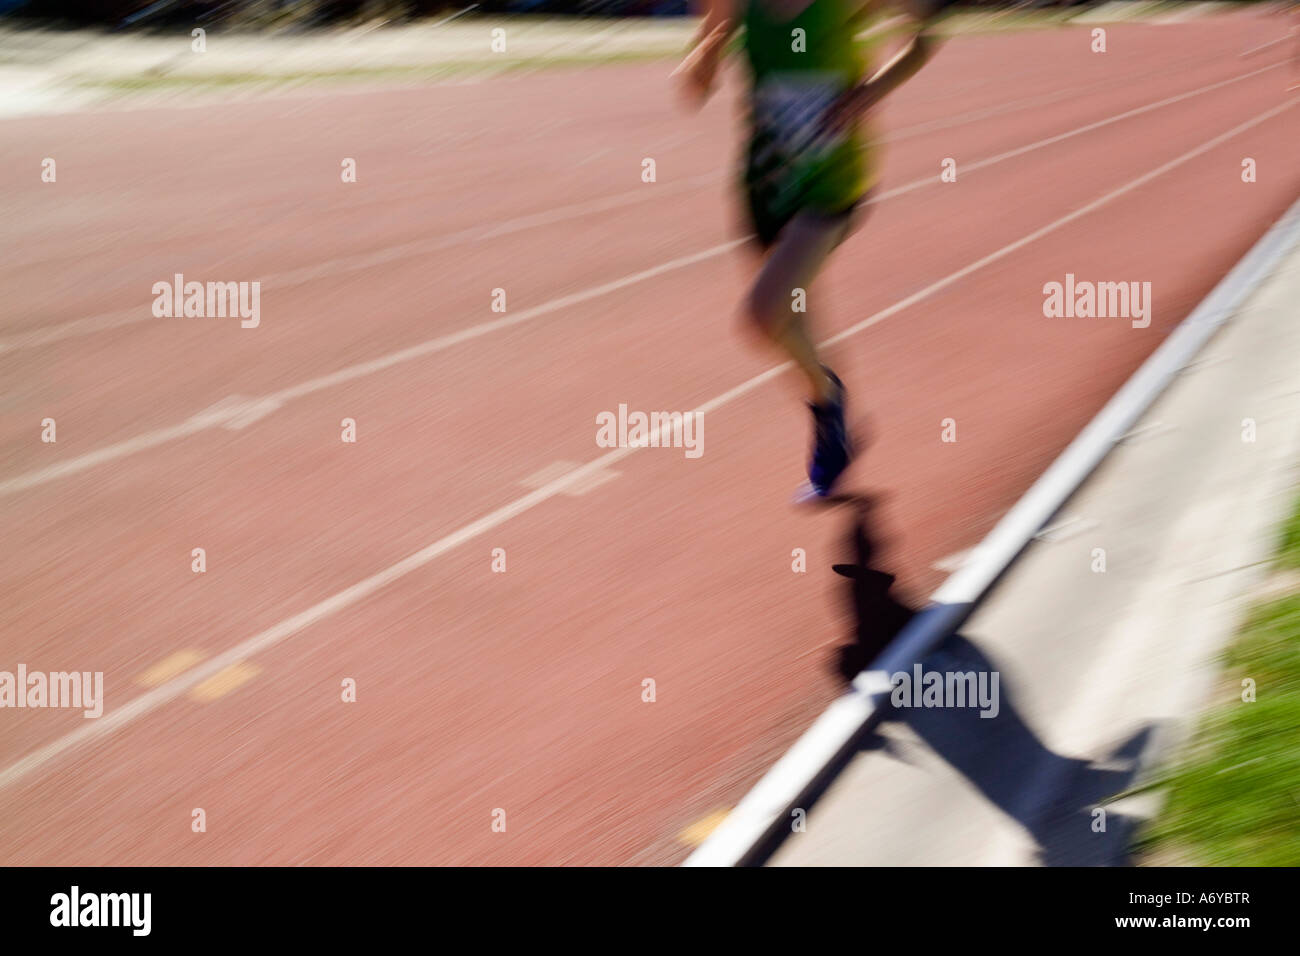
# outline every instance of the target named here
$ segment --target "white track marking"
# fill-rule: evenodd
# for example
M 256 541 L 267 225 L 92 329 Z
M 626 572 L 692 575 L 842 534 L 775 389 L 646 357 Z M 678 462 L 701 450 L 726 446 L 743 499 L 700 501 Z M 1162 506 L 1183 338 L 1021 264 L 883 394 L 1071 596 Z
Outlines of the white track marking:
M 38 749 L 0 771 L 0 789 L 8 787 L 72 749 L 109 734 L 178 697 L 221 670 L 281 642 L 310 626 L 347 608 L 459 546 L 477 538 L 603 471 L 641 448 L 627 447 L 610 451 L 450 533 L 421 550 L 240 643 L 225 652 Z M 800 740 L 809 745 L 789 751 L 692 857 L 699 864 L 735 858 L 758 821 L 765 827 L 774 801 L 781 805 L 792 780 L 810 779 L 842 744 L 869 714 L 870 698 L 850 693 L 838 699 Z M 987 264 L 1109 202 L 1158 176 L 1199 156 L 1236 135 L 1262 123 L 1300 101 L 1298 96 L 1241 124 L 1018 240 L 978 261 Z M 772 367 L 695 408 L 693 414 L 712 413 L 764 385 L 793 366 L 788 362 Z M 987 538 L 958 573 L 936 592 L 936 597 L 957 585 L 957 600 L 969 600 L 968 585 L 953 579 L 989 574 Z M 941 290 L 974 269 L 969 266 L 931 284 L 904 301 L 916 302 Z M 888 318 L 902 307 L 895 303 L 832 340 L 839 340 Z M 647 444 L 655 444 L 661 428 L 652 428 Z M 1005 532 L 1001 523 L 990 535 L 993 540 Z
M 609 294 L 650 279 L 723 255 L 744 243 L 748 239 L 740 238 L 654 266 L 578 292 L 556 298 L 506 317 L 483 323 L 306 381 L 266 396 L 267 400 L 284 402 L 389 368 L 395 365 L 442 351 L 452 346 Z
M 1278 63 L 1241 75 L 1132 109 L 1116 115 L 977 161 L 958 164 L 959 172 L 966 173 L 981 169 L 1116 123 L 1159 109 L 1277 68 L 1284 64 Z M 879 202 L 937 182 L 937 174 L 873 196 L 868 202 Z
M 111 461 L 193 435 L 216 425 L 218 421 L 212 416 L 204 417 L 201 413 L 181 424 L 145 433 L 77 457 L 5 480 L 0 482 L 0 496 L 22 490 L 72 475 Z
M 0 354 L 26 348 L 37 347 L 71 337 L 95 333 L 152 318 L 151 305 L 144 304 L 136 307 L 131 307 L 50 326 L 16 333 L 9 339 L 0 340 Z
M 215 427 L 242 428 L 291 400 L 371 374 L 411 360 L 433 354 L 461 343 L 633 285 L 678 269 L 713 258 L 735 248 L 747 240 L 737 239 L 582 291 L 558 298 L 500 319 L 480 324 L 365 362 L 356 364 L 267 395 L 255 398 L 230 397 L 200 412 L 181 424 L 149 432 L 55 464 L 0 481 L 0 497 L 21 491 Z
M 217 427 L 235 430 L 243 428 L 279 407 L 273 398 L 245 399 L 239 396 L 231 396 L 177 425 L 152 431 L 58 463 L 0 482 L 0 496 L 19 491 L 84 471 L 95 466 L 109 462 Z
M 953 273 L 931 286 L 903 299 L 884 310 L 884 314 L 891 314 L 906 308 L 936 291 L 954 283 L 989 264 L 1092 212 L 1122 195 L 1142 186 L 1166 172 L 1222 144 L 1240 133 L 1270 119 L 1300 102 L 1300 97 L 1293 98 L 1216 137 L 1089 203 Z M 834 344 L 857 333 L 879 318 L 873 316 L 827 340 L 826 345 Z
M 427 255 L 459 245 L 485 240 L 535 227 L 583 217 L 679 192 L 687 192 L 723 180 L 723 173 L 713 172 L 662 184 L 657 190 L 636 189 L 596 199 L 561 206 L 539 213 L 515 217 L 494 225 L 480 225 L 439 236 L 414 240 L 369 253 L 350 254 L 310 265 L 265 275 L 255 280 L 265 287 L 286 287 L 360 271 L 408 258 Z M 19 333 L 0 341 L 0 353 L 50 344 L 68 338 L 92 333 L 154 318 L 150 302 L 136 306 Z
M 1084 86 L 1078 86 L 1002 102 L 998 104 L 951 117 L 944 117 L 890 130 L 875 141 L 884 144 L 899 142 L 917 136 L 959 127 L 976 121 L 1017 112 L 1034 107 L 1080 97 L 1093 92 L 1114 87 L 1137 86 L 1149 78 L 1177 70 L 1183 66 L 1193 66 L 1204 61 L 1196 57 L 1188 57 L 1186 61 L 1138 74 L 1112 77 Z
M 284 287 L 332 277 L 438 251 L 456 245 L 491 239 L 523 230 L 582 217 L 677 192 L 686 192 L 722 180 L 724 174 L 715 172 L 666 183 L 654 191 L 640 189 L 515 218 L 493 226 L 479 226 L 437 237 L 417 240 L 367 254 L 349 255 L 255 279 L 265 287 Z M 150 303 L 19 333 L 0 341 L 0 353 L 43 346 L 72 337 L 94 333 L 153 318 Z M 1157 101 L 991 157 L 961 164 L 961 173 L 973 172 L 1127 119 L 1239 82 L 1284 65 L 1278 63 Z M 930 175 L 870 196 L 865 204 L 876 204 L 936 183 L 938 177 Z
M 521 480 L 519 484 L 526 488 L 535 489 L 542 487 L 581 466 L 581 463 L 565 460 L 557 460 Z M 615 471 L 605 471 L 588 475 L 587 479 L 583 484 L 571 486 L 562 493 L 574 497 L 582 496 L 599 486 L 618 477 L 620 473 Z
M 1293 38 L 1289 36 L 1284 36 L 1269 41 L 1240 53 L 1239 57 L 1247 57 L 1280 43 L 1286 42 Z

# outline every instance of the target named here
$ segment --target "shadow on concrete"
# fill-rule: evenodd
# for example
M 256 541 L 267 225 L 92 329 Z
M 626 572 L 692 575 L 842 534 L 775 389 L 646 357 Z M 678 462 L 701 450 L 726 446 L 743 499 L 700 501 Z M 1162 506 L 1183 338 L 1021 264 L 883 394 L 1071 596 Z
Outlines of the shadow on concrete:
M 1102 764 L 1053 753 L 1037 736 L 1016 707 L 1016 692 L 1007 674 L 976 643 L 956 633 L 920 661 L 922 672 L 986 675 L 986 687 L 993 687 L 991 675 L 997 674 L 996 707 L 985 707 L 990 716 L 981 716 L 981 706 L 897 706 L 892 698 L 884 709 L 883 722 L 905 723 L 936 753 L 971 782 L 993 804 L 1021 825 L 1037 844 L 1041 863 L 1054 866 L 1125 865 L 1135 821 L 1117 812 L 1106 811 L 1103 832 L 1097 809 L 1133 783 L 1140 756 L 1155 728 L 1149 725 L 1117 747 Z M 917 612 L 892 594 L 895 576 L 877 564 L 880 547 L 876 525 L 877 499 L 861 496 L 852 502 L 854 517 L 846 537 L 852 562 L 832 566 L 834 571 L 848 580 L 848 595 L 855 627 L 850 641 L 837 649 L 831 668 L 846 683 L 867 666 Z M 880 749 L 896 754 L 874 728 L 861 742 L 862 749 Z

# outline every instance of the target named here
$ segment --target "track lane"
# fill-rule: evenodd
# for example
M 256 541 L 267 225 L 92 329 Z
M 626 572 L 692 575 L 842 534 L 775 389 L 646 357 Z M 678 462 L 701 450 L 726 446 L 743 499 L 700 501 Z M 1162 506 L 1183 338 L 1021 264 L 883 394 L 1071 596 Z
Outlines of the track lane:
M 389 775 L 418 766 L 391 809 L 381 806 L 384 788 L 353 788 L 346 774 L 328 776 L 337 786 L 331 789 L 309 770 L 323 760 L 333 766 L 356 767 L 351 742 L 315 732 L 323 726 L 339 730 L 339 714 L 318 701 L 302 710 L 296 692 L 279 694 L 256 684 L 225 701 L 199 709 L 181 702 L 165 711 L 168 720 L 139 725 L 70 768 L 56 770 L 49 779 L 16 789 L 52 808 L 66 803 L 50 786 L 86 777 L 100 796 L 131 787 L 139 755 L 185 757 L 191 750 L 228 756 L 206 768 L 154 768 L 172 796 L 190 780 L 227 810 L 233 827 L 219 840 L 179 843 L 166 822 L 175 806 L 149 798 L 148 811 L 124 826 L 135 833 L 132 850 L 112 836 L 89 850 L 141 855 L 197 853 L 196 858 L 248 859 L 241 854 L 272 854 L 262 858 L 338 860 L 368 845 L 377 859 L 400 859 L 437 848 L 451 860 L 626 859 L 645 843 L 644 822 L 661 834 L 652 858 L 671 856 L 670 822 L 680 818 L 682 793 L 719 796 L 717 780 L 741 781 L 774 745 L 767 730 L 774 714 L 787 713 L 786 729 L 796 729 L 807 699 L 825 692 L 806 654 L 790 656 L 786 648 L 806 645 L 807 633 L 833 633 L 841 624 L 828 601 L 811 599 L 800 586 L 791 591 L 786 544 L 807 534 L 808 514 L 792 512 L 772 527 L 771 499 L 782 498 L 790 483 L 772 469 L 772 461 L 798 461 L 803 437 L 770 426 L 755 431 L 753 421 L 788 421 L 788 396 L 767 388 L 739 407 L 719 412 L 722 450 L 718 464 L 710 450 L 708 485 L 687 501 L 676 500 L 676 489 L 694 478 L 670 458 L 642 454 L 627 475 L 583 498 L 555 502 L 566 507 L 519 520 L 520 539 L 511 539 L 510 553 L 540 549 L 551 558 L 517 565 L 505 577 L 518 592 L 492 609 L 466 609 L 460 595 L 472 603 L 500 598 L 483 574 L 483 556 L 440 572 L 432 604 L 428 580 L 399 583 L 391 594 L 355 610 L 368 616 L 323 624 L 309 642 L 284 644 L 263 661 L 267 674 L 296 674 L 295 686 L 318 687 L 345 661 L 366 676 L 361 684 L 395 688 L 390 712 L 358 739 L 375 744 L 363 766 L 386 768 Z M 973 329 L 954 337 L 950 313 L 920 310 L 872 330 L 872 345 L 878 353 L 918 355 L 903 369 L 853 368 L 856 393 L 878 398 L 879 417 L 889 423 L 869 464 L 888 460 L 887 475 L 907 474 L 916 487 L 896 491 L 908 536 L 907 581 L 924 580 L 923 543 L 929 535 L 942 540 L 973 513 L 985 511 L 980 495 L 936 510 L 955 474 L 963 477 L 966 490 L 997 480 L 1013 484 L 1022 472 L 1002 461 L 1008 449 L 994 441 L 975 441 L 955 460 L 932 459 L 933 450 L 915 444 L 945 400 L 979 413 L 978 391 L 932 396 L 933 388 L 923 383 L 940 380 L 954 385 L 973 369 L 984 367 L 992 389 L 1006 366 L 1029 370 L 1042 353 L 1033 350 L 1035 324 L 1015 329 L 1029 341 L 1007 362 L 1008 340 L 979 336 L 1007 308 L 1007 282 L 966 282 L 960 291 L 991 311 L 972 315 Z M 333 548 L 315 549 L 315 542 L 299 541 L 298 546 L 318 567 L 354 574 L 379 553 L 356 554 L 356 545 L 394 547 L 398 541 L 375 542 L 376 526 L 387 531 L 422 510 L 418 500 L 411 509 L 399 495 L 421 477 L 418 466 L 384 478 L 382 465 L 409 460 L 411 423 L 441 420 L 427 396 L 423 409 L 410 407 L 411 382 L 388 381 L 362 397 L 381 417 L 386 411 L 402 438 L 360 470 L 356 461 L 325 471 L 313 485 L 309 475 L 322 469 L 322 459 L 287 463 L 272 443 L 264 452 L 268 461 L 297 469 L 284 483 L 298 500 L 323 502 L 322 512 L 340 515 L 343 527 L 328 529 Z M 638 715 L 625 714 L 624 687 L 610 691 L 609 668 L 628 667 L 628 648 L 662 650 L 660 654 L 645 653 L 637 662 L 666 675 L 664 682 L 694 700 L 735 678 L 719 668 L 731 663 L 755 672 L 753 694 L 676 714 L 667 722 L 640 726 L 640 732 L 660 742 L 637 754 L 612 776 L 605 765 L 628 731 L 627 722 L 645 714 L 637 698 Z M 738 357 L 729 330 L 714 323 L 706 347 L 682 356 L 668 346 L 644 366 L 630 366 L 641 375 L 620 383 L 605 382 L 600 401 L 626 393 L 645 407 L 683 407 L 679 396 L 740 366 L 754 368 L 754 360 Z M 445 828 L 433 822 L 417 822 L 418 840 L 397 839 L 393 827 L 404 806 L 446 810 L 456 822 L 488 792 L 512 806 L 534 807 L 524 841 L 502 841 L 498 847 L 476 844 L 474 819 Z M 1150 210 L 1179 209 L 1186 185 L 1165 194 L 1143 192 L 1137 216 L 1115 228 L 1126 239 L 1127 258 L 1106 260 L 1120 265 L 1152 252 L 1151 238 L 1172 235 L 1185 220 L 1176 218 L 1153 230 Z M 235 480 L 219 500 L 215 495 L 205 502 L 213 526 L 227 531 L 234 540 L 260 529 L 273 539 L 285 540 L 260 523 L 273 516 L 278 502 L 262 501 L 251 515 Z M 1006 409 L 988 417 L 1002 423 L 1002 437 L 1015 436 L 1026 444 L 1023 478 L 1033 477 L 1033 455 L 1059 431 L 1068 438 L 1069 415 L 1052 406 L 1007 428 Z M 712 302 L 689 282 L 672 282 L 645 316 L 689 325 L 691 332 L 679 340 L 698 345 L 700 307 Z M 614 328 L 604 313 L 580 309 L 583 314 L 568 329 L 581 340 L 597 341 L 609 357 L 626 354 L 643 330 L 635 324 Z M 529 331 L 503 364 L 537 372 L 563 369 L 563 346 L 540 328 Z M 1093 343 L 1079 342 L 1074 356 L 1100 355 L 1098 367 L 1075 371 L 1102 398 L 1109 391 L 1104 369 L 1117 378 L 1127 347 L 1116 350 L 1104 334 Z M 329 827 L 300 829 L 260 845 L 246 840 L 231 842 L 232 835 L 262 832 L 293 807 L 305 808 L 296 819 L 330 816 Z M 878 235 L 896 237 L 900 227 L 878 219 L 842 255 L 830 280 L 837 327 L 851 323 L 843 314 L 849 296 L 842 291 L 846 258 L 878 228 Z M 599 773 L 612 794 L 637 796 L 613 811 L 576 797 L 573 787 Z M 293 595 L 326 582 L 309 579 L 294 585 L 292 569 L 268 556 L 264 566 L 275 584 Z M 74 845 L 76 830 L 72 839 L 19 841 L 14 852 L 85 853 L 87 847 Z M 744 550 L 763 551 L 762 540 L 782 558 L 756 582 Z M 1218 163 L 1197 164 L 1201 191 L 1216 197 L 1226 150 L 1216 156 Z M 681 535 L 663 532 L 666 515 L 690 530 L 689 541 L 708 543 L 675 566 L 672 558 L 681 556 Z M 840 530 L 834 516 L 819 516 L 815 551 L 832 552 Z M 1073 263 L 1087 230 L 1070 229 L 1052 241 L 1061 243 L 1056 254 Z M 519 622 L 531 622 L 533 634 L 574 632 L 574 647 L 547 642 L 532 646 Z M 410 635 L 420 632 L 420 623 L 442 625 L 452 623 L 411 657 Z M 558 700 L 573 701 L 560 726 L 531 726 L 530 716 L 554 712 Z M 494 695 L 484 700 L 481 691 L 455 683 L 477 672 L 494 674 Z M 496 766 L 513 768 L 481 780 L 470 772 L 486 752 L 499 755 Z M 120 505 L 138 504 L 147 474 L 124 481 Z M 665 774 L 664 755 L 677 753 L 680 740 L 689 741 L 691 762 Z M 245 614 L 248 608 L 227 607 L 207 596 L 200 603 L 210 622 L 224 613 Z M 372 514 L 388 516 L 374 522 L 347 512 L 368 496 L 382 499 Z M 418 716 L 431 686 L 440 702 L 431 730 Z M 1262 215 L 1237 209 L 1233 239 L 1250 231 Z M 1041 371 L 1041 382 L 1060 390 L 1051 394 L 1070 394 L 1077 384 L 1060 385 L 1061 368 Z M 295 768 L 296 782 L 278 794 L 265 788 L 279 777 L 276 768 Z M 737 526 L 756 529 L 737 557 L 735 535 L 728 548 L 724 532 Z M 679 601 L 646 621 L 643 609 L 660 593 Z M 304 422 L 300 420 L 278 440 L 285 448 L 300 443 Z M 566 382 L 590 382 L 590 366 L 564 369 Z M 478 761 L 438 748 L 438 740 L 454 740 Z M 154 477 L 160 494 L 143 496 L 144 501 L 167 502 L 167 478 Z M 943 217 L 932 207 L 936 220 L 919 219 L 913 226 L 923 236 Z M 1042 303 L 1033 286 L 1012 312 Z M 204 474 L 201 454 L 187 458 L 189 474 Z M 874 289 L 853 291 L 858 308 L 879 293 Z M 718 636 L 702 661 L 699 633 Z M 86 544 L 87 553 L 120 557 L 120 549 L 100 550 L 93 541 Z M 564 768 L 545 779 L 538 774 L 562 756 Z M 154 462 L 154 468 L 171 475 L 187 473 L 185 468 Z M 727 308 L 733 288 L 716 290 L 720 310 Z M 614 640 L 601 625 L 608 619 L 623 625 Z M 628 588 L 648 566 L 657 570 L 652 579 Z M 1289 141 L 1283 137 L 1265 156 L 1280 156 Z M 640 506 L 629 515 L 622 495 L 630 493 Z M 511 434 L 507 415 L 490 434 Z M 468 394 L 455 379 L 445 384 L 452 395 Z M 721 489 L 746 487 L 741 502 Z M 67 516 L 66 530 L 83 525 L 76 513 Z M 476 369 L 459 369 L 468 390 Z M 1211 271 L 1223 253 L 1220 249 L 1204 260 Z M 80 623 L 65 617 L 56 620 L 61 631 Z M 1181 263 L 1164 266 L 1174 278 L 1182 277 Z M 556 566 L 571 568 L 563 581 L 553 579 Z M 336 498 L 328 498 L 330 481 L 343 483 Z M 757 744 L 744 728 L 765 728 Z M 554 416 L 572 404 L 565 400 L 545 413 Z M 241 524 L 231 525 L 229 515 L 242 507 Z M 118 578 L 118 599 L 133 588 Z M 280 427 L 279 414 L 265 422 L 267 430 Z M 125 521 L 126 541 L 140 529 Z M 258 604 L 239 588 L 235 600 Z M 559 588 L 569 588 L 561 599 L 545 600 Z M 356 635 L 386 642 L 375 649 Z M 192 517 L 177 517 L 177 525 L 193 527 Z M 480 781 L 475 786 L 457 785 L 457 778 Z M 167 638 L 196 631 L 174 628 Z M 592 397 L 571 400 L 592 408 Z M 518 428 L 512 437 L 533 434 L 528 428 Z M 965 226 L 974 242 L 977 222 Z M 234 774 L 228 786 L 219 782 L 222 774 Z M 258 742 L 255 754 L 241 740 Z M 592 610 L 608 606 L 607 619 Z M 1213 209 L 1229 218 L 1233 208 Z M 518 709 L 501 706 L 506 701 L 519 702 Z M 226 476 L 236 480 L 238 469 L 231 467 Z M 196 738 L 206 742 L 197 749 L 189 744 Z M 647 773 L 657 783 L 646 789 Z M 142 587 L 149 569 L 140 568 Z M 105 641 L 117 638 L 105 627 Z M 541 673 L 539 687 L 528 683 Z M 250 725 L 249 713 L 261 715 Z M 221 487 L 201 482 L 198 488 Z

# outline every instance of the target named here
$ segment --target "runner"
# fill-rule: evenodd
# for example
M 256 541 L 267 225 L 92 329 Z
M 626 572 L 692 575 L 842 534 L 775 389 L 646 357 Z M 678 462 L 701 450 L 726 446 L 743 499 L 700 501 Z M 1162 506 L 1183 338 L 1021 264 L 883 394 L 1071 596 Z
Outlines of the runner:
M 795 310 L 795 289 L 807 290 L 832 251 L 850 233 L 855 211 L 877 178 L 877 157 L 859 128 L 859 119 L 912 75 L 933 55 L 938 38 L 928 29 L 939 6 L 905 8 L 908 42 L 885 66 L 865 80 L 866 66 L 854 37 L 867 18 L 881 11 L 881 0 L 703 0 L 706 13 L 692 49 L 676 72 L 691 103 L 701 106 L 712 91 L 720 62 L 733 32 L 744 27 L 743 44 L 750 70 L 749 141 L 742 184 L 750 218 L 763 259 L 743 309 L 750 324 L 794 362 L 808 380 L 815 438 L 803 497 L 830 495 L 853 455 L 853 446 L 845 421 L 845 389 L 839 378 L 822 362 L 803 312 Z

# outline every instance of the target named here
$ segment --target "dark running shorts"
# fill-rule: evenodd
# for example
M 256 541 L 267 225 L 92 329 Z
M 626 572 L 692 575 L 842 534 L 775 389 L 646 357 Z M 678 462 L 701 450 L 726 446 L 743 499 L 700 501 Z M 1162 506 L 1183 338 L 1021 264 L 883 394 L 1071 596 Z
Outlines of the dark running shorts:
M 775 213 L 750 190 L 746 189 L 746 209 L 748 221 L 758 243 L 763 250 L 769 249 L 776 241 L 784 227 L 797 215 L 814 216 L 825 219 L 828 223 L 847 222 L 852 220 L 862 202 L 861 198 L 842 210 L 828 213 L 806 209 L 794 209 L 787 212 Z

